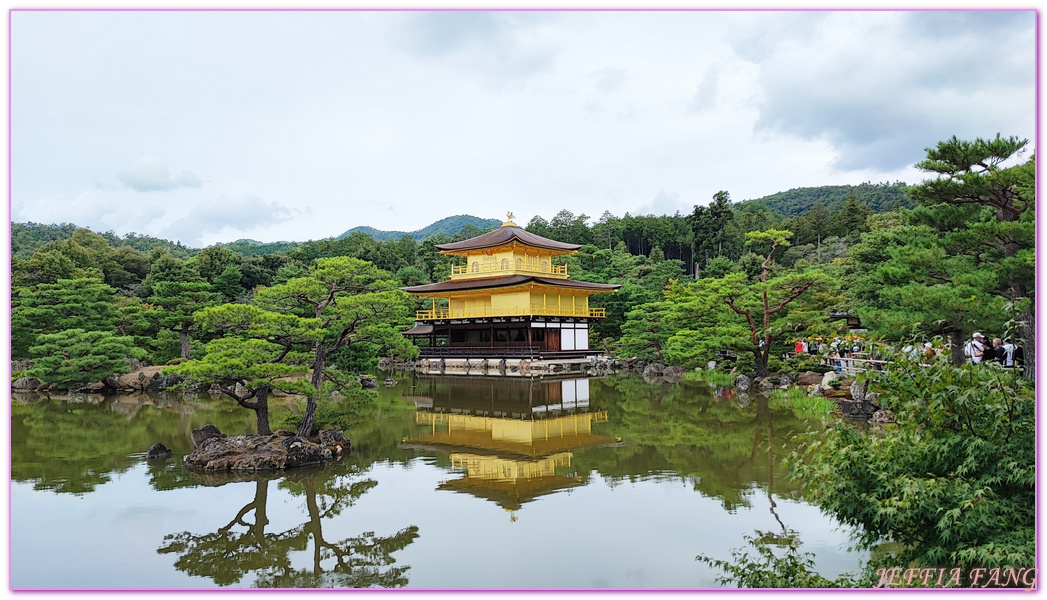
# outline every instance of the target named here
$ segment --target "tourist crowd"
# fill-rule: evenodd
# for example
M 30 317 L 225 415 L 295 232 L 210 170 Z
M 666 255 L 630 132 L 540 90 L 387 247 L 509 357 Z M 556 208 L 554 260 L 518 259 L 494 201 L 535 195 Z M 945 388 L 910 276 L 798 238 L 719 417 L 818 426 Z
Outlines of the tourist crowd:
M 964 355 L 974 364 L 995 362 L 1009 368 L 1022 366 L 1024 359 L 1024 349 L 1019 345 L 1015 345 L 1010 338 L 994 338 L 990 344 L 981 332 L 975 332 L 964 347 Z

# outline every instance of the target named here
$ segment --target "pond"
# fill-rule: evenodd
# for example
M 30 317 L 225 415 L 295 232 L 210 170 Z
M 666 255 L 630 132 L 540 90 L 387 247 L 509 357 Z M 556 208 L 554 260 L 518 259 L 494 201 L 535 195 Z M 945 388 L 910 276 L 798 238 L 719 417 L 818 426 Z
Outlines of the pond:
M 400 372 L 376 374 L 398 380 L 359 414 L 359 425 L 346 433 L 354 445 L 349 456 L 326 466 L 266 474 L 208 474 L 181 467 L 181 457 L 192 451 L 191 430 L 211 422 L 229 434 L 253 432 L 253 414 L 220 397 L 161 394 L 114 395 L 98 403 L 16 396 L 11 403 L 11 587 L 15 589 L 178 589 L 230 587 L 379 587 L 421 589 L 690 589 L 719 587 L 717 571 L 695 560 L 699 553 L 725 559 L 750 536 L 794 538 L 815 555 L 818 572 L 829 577 L 856 569 L 865 555 L 849 551 L 851 532 L 807 502 L 779 463 L 808 423 L 783 400 L 742 396 L 708 383 L 647 384 L 641 378 L 539 378 L 424 376 Z M 173 449 L 175 457 L 159 465 L 146 460 L 145 451 L 157 441 Z

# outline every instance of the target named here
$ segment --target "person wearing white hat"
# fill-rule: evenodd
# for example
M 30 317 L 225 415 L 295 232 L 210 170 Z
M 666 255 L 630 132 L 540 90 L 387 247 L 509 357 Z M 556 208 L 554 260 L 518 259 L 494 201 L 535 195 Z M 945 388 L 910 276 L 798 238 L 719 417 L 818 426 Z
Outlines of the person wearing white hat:
M 973 363 L 977 364 L 981 362 L 984 354 L 984 336 L 979 332 L 975 332 L 972 337 L 972 340 L 967 343 L 964 347 L 964 352 L 966 356 L 970 358 Z

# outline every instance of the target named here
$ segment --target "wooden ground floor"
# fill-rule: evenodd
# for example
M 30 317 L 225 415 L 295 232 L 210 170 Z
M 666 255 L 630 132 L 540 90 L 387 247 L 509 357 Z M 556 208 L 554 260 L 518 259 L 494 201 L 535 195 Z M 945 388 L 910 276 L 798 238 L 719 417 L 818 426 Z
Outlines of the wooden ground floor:
M 435 320 L 419 322 L 403 334 L 414 340 L 419 349 L 421 357 L 518 358 L 567 358 L 592 354 L 589 344 L 589 320 L 584 318 L 557 318 L 524 316 L 517 317 L 447 320 Z

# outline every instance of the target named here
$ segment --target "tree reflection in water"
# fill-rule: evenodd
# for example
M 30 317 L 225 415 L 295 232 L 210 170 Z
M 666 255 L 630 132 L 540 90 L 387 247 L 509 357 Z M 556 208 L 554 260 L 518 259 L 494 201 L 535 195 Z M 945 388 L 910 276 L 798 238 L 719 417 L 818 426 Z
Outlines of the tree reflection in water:
M 418 528 L 412 525 L 384 538 L 368 532 L 336 542 L 325 540 L 323 532 L 324 522 L 339 515 L 378 483 L 370 479 L 351 480 L 347 475 L 333 476 L 321 469 L 301 469 L 280 473 L 227 474 L 190 472 L 199 485 L 218 486 L 234 482 L 255 481 L 254 498 L 241 508 L 228 524 L 213 533 L 199 534 L 188 532 L 166 535 L 158 553 L 179 555 L 174 567 L 191 575 L 210 578 L 220 586 L 234 585 L 251 572 L 256 574 L 254 587 L 404 587 L 408 582 L 406 565 L 396 566 L 392 553 L 405 548 L 418 537 Z M 307 521 L 284 532 L 265 532 L 269 521 L 266 510 L 270 481 L 281 480 L 278 487 L 304 499 Z M 292 563 L 291 553 L 308 551 L 312 540 L 311 566 L 297 569 Z

